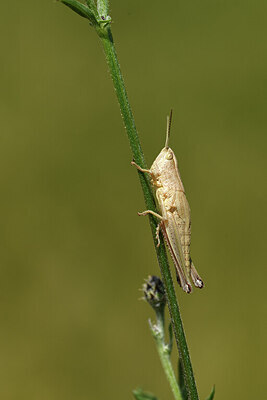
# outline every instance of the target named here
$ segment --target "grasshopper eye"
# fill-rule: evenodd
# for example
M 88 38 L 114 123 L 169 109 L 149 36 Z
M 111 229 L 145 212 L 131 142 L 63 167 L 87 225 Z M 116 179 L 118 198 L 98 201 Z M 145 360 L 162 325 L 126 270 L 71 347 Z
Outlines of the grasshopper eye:
M 173 159 L 173 155 L 172 152 L 168 152 L 166 155 L 166 159 L 168 160 L 172 160 Z

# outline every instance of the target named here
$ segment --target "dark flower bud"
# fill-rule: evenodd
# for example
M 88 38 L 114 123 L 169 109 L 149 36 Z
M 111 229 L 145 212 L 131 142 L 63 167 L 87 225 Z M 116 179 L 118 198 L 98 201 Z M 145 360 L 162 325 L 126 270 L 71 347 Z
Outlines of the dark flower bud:
M 164 308 L 166 302 L 164 285 L 163 284 L 161 280 L 161 279 L 156 276 L 149 276 L 147 280 L 145 282 L 142 289 L 143 290 L 145 299 L 155 310 L 156 311 L 163 307 Z

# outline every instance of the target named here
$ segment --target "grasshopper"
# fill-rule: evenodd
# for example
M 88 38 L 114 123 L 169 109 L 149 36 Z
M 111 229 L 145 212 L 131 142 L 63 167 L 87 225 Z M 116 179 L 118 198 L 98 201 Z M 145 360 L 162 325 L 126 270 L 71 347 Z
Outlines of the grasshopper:
M 150 174 L 152 184 L 155 189 L 156 199 L 161 215 L 149 210 L 137 214 L 143 216 L 151 214 L 160 220 L 156 230 L 157 246 L 161 245 L 159 234 L 161 230 L 166 243 L 174 263 L 176 269 L 177 281 L 186 293 L 190 293 L 192 289 L 190 281 L 190 277 L 196 287 L 201 288 L 204 286 L 203 282 L 196 270 L 190 256 L 191 230 L 191 224 L 190 209 L 178 168 L 177 160 L 173 151 L 169 146 L 169 142 L 172 113 L 172 109 L 167 119 L 167 129 L 165 145 L 153 163 L 150 169 L 143 169 L 133 161 L 131 164 L 135 166 L 139 171 Z

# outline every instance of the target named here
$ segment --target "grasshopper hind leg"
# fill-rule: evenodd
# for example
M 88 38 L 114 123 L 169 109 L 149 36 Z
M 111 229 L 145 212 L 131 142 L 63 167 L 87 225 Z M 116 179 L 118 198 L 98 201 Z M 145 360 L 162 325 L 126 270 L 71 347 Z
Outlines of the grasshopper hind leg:
M 184 292 L 188 293 L 188 294 L 192 292 L 192 290 L 191 286 L 188 281 L 185 280 L 183 276 L 182 277 L 182 283 L 180 278 L 181 274 L 180 276 L 177 270 L 176 271 L 176 278 L 177 282 L 179 285 L 184 291 Z
M 203 280 L 202 280 L 197 271 L 192 261 L 191 262 L 191 267 L 190 272 L 192 280 L 194 284 L 197 288 L 203 288 L 204 286 Z

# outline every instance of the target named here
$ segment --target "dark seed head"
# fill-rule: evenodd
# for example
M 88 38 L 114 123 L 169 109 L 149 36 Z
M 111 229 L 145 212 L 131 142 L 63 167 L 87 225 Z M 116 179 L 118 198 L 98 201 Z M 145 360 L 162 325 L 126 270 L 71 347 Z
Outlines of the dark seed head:
M 165 293 L 164 287 L 162 282 L 159 277 L 153 276 L 149 276 L 142 288 L 143 290 L 146 301 L 154 308 L 157 309 L 163 306 L 164 307 L 166 302 Z

